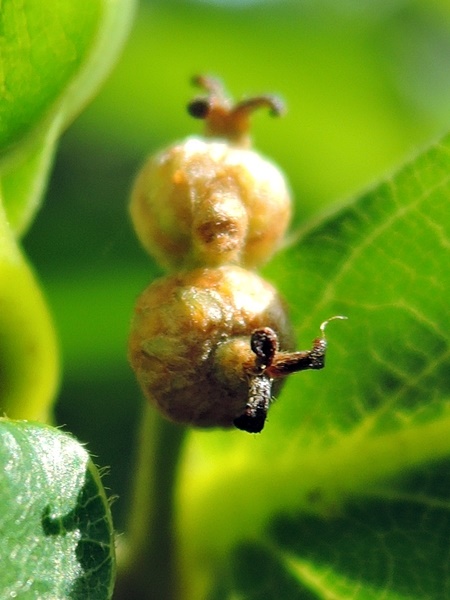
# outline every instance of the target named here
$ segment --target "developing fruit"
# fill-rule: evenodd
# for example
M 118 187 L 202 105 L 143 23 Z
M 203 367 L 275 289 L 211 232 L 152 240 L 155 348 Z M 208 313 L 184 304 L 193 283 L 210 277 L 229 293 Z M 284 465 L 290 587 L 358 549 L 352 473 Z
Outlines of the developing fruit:
M 206 120 L 206 138 L 190 137 L 161 151 L 147 161 L 137 176 L 131 196 L 130 213 L 138 238 L 150 254 L 168 271 L 201 266 L 217 266 L 233 263 L 249 268 L 257 267 L 267 261 L 278 247 L 288 225 L 291 213 L 291 203 L 287 184 L 282 173 L 273 163 L 246 147 L 250 143 L 247 133 L 249 113 L 261 104 L 270 106 L 273 112 L 280 112 L 280 102 L 268 95 L 244 101 L 232 107 L 217 82 L 207 78 L 197 78 L 197 82 L 209 91 L 209 97 L 195 99 L 189 106 L 190 115 Z
M 140 296 L 136 305 L 129 341 L 129 360 L 145 395 L 168 419 L 200 427 L 235 427 L 255 434 L 263 429 L 270 403 L 278 392 L 284 377 L 297 371 L 323 368 L 326 350 L 325 331 L 326 322 L 321 325 L 321 334 L 309 351 L 293 352 L 293 335 L 283 302 L 275 289 L 248 268 L 257 266 L 269 258 L 282 238 L 289 221 L 290 202 L 285 179 L 275 166 L 247 148 L 249 112 L 259 105 L 269 105 L 276 113 L 281 109 L 276 99 L 264 95 L 230 106 L 216 80 L 200 77 L 196 81 L 210 93 L 208 97 L 195 99 L 188 107 L 192 116 L 205 119 L 207 135 L 217 139 L 190 138 L 150 158 L 138 176 L 132 194 L 130 210 L 136 233 L 145 247 L 162 265 L 175 272 L 153 282 Z
M 235 266 L 226 266 L 218 268 L 202 268 L 162 278 L 152 283 L 138 299 L 132 325 L 129 349 L 130 361 L 146 397 L 171 420 L 203 427 L 217 426 L 228 427 L 245 412 L 248 394 L 248 376 L 254 367 L 255 355 L 250 348 L 250 336 L 257 328 L 270 327 L 277 332 L 282 349 L 292 349 L 293 338 L 282 301 L 274 288 L 257 275 Z

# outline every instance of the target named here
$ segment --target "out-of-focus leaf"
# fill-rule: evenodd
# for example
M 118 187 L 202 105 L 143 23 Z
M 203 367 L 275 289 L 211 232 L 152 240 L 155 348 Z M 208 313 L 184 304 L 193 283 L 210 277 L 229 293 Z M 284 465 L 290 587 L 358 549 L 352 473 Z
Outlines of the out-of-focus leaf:
M 4 91 L 0 96 L 0 374 L 0 411 L 12 418 L 47 419 L 54 399 L 58 364 L 54 332 L 45 303 L 34 276 L 14 238 L 24 233 L 39 206 L 58 137 L 62 129 L 98 87 L 111 67 L 124 40 L 134 5 L 133 0 L 97 0 L 88 4 L 53 0 L 45 5 L 35 0 L 25 3 L 7 0 L 2 5 L 0 20 L 2 35 L 0 39 L 0 83 Z
M 19 419 L 25 418 L 46 421 L 50 418 L 51 408 L 59 378 L 58 371 L 59 362 L 55 334 L 49 313 L 44 298 L 34 275 L 17 245 L 0 203 L 0 414 Z
M 99 600 L 111 598 L 114 574 L 114 549 L 112 525 L 108 503 L 97 471 L 84 448 L 69 435 L 44 425 L 21 421 L 10 421 L 2 419 L 0 423 L 0 555 L 2 567 L 0 571 L 0 597 L 5 598 L 26 598 L 30 600 L 84 600 L 88 599 Z
M 6 164 L 1 171 L 1 182 L 3 197 L 3 202 L 10 226 L 17 235 L 23 234 L 27 229 L 39 207 L 47 180 L 57 141 L 57 132 L 56 127 L 50 127 L 44 134 L 42 139 L 38 136 L 34 143 L 27 145 L 18 158 L 10 164 Z
M 0 81 L 2 92 L 0 99 L 0 172 L 3 196 L 9 220 L 14 230 L 21 235 L 29 223 L 39 203 L 50 166 L 56 140 L 62 129 L 81 108 L 99 86 L 115 60 L 128 30 L 134 5 L 134 0 L 98 0 L 88 3 L 52 1 L 43 4 L 37 0 L 24 4 L 15 0 L 8 0 L 2 5 L 0 51 L 1 56 Z
M 55 0 L 45 3 L 34 1 L 24 4 L 15 0 L 7 0 L 2 7 L 2 34 L 1 43 L 2 65 L 2 91 L 0 102 L 0 147 L 3 155 L 8 152 L 42 123 L 61 96 L 62 92 L 74 77 L 85 60 L 93 45 L 100 25 L 105 2 L 98 0 L 87 5 L 71 2 L 62 2 Z
M 450 484 L 448 461 L 450 454 L 450 353 L 449 349 L 450 245 L 450 138 L 420 156 L 395 176 L 352 204 L 322 220 L 277 257 L 265 274 L 275 279 L 288 299 L 303 349 L 318 332 L 319 323 L 335 314 L 347 314 L 349 321 L 329 324 L 329 352 L 326 370 L 292 376 L 282 397 L 272 408 L 264 433 L 256 437 L 239 432 L 191 433 L 179 488 L 180 529 L 187 571 L 196 593 L 222 569 L 229 551 L 235 556 L 231 589 L 247 598 L 345 598 L 366 599 L 447 598 L 450 580 L 446 571 L 447 559 L 446 541 L 450 536 L 450 520 L 445 490 Z

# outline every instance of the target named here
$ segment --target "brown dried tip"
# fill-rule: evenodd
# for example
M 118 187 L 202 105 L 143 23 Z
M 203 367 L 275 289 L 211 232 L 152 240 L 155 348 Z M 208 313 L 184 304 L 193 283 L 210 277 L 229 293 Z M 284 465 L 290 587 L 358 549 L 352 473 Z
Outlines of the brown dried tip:
M 330 318 L 320 325 L 321 337 L 314 339 L 311 350 L 296 352 L 280 352 L 277 334 L 269 326 L 255 330 L 251 335 L 250 342 L 251 350 L 256 355 L 253 363 L 243 368 L 247 376 L 249 387 L 247 403 L 243 414 L 233 420 L 233 424 L 239 429 L 252 433 L 259 433 L 263 429 L 271 401 L 272 380 L 279 378 L 283 378 L 293 373 L 309 369 L 316 370 L 324 368 L 327 345 L 325 337 L 325 329 L 330 321 L 347 319 L 347 317 L 339 315 Z
M 234 104 L 227 95 L 222 84 L 218 79 L 208 76 L 198 75 L 192 78 L 192 83 L 207 92 L 207 96 L 197 97 L 188 104 L 188 113 L 195 118 L 206 120 L 206 136 L 217 137 L 224 137 L 236 144 L 244 146 L 249 145 L 249 117 L 252 112 L 261 107 L 268 107 L 272 116 L 278 116 L 284 113 L 285 109 L 283 102 L 279 97 L 271 95 L 263 95 L 246 99 Z

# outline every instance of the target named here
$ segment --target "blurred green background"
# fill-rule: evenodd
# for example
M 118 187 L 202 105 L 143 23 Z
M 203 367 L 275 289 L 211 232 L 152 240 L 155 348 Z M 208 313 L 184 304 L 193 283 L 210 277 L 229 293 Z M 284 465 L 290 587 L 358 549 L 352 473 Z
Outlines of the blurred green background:
M 56 411 L 57 421 L 86 443 L 99 465 L 111 467 L 104 484 L 119 498 L 114 505 L 117 528 L 121 530 L 131 474 L 134 432 L 142 400 L 126 359 L 126 338 L 135 298 L 160 270 L 138 245 L 127 217 L 127 196 L 135 173 L 146 156 L 161 146 L 201 130 L 201 124 L 187 116 L 184 105 L 196 93 L 188 82 L 194 73 L 211 73 L 221 77 L 234 97 L 263 92 L 277 92 L 285 99 L 289 113 L 278 121 L 261 112 L 253 118 L 255 146 L 283 167 L 290 180 L 297 205 L 293 227 L 299 227 L 331 206 L 347 201 L 387 174 L 450 128 L 450 3 L 445 0 L 315 0 L 233 1 L 142 1 L 133 30 L 120 62 L 100 94 L 63 136 L 44 206 L 25 240 L 26 249 L 42 281 L 55 316 L 63 357 L 62 385 Z

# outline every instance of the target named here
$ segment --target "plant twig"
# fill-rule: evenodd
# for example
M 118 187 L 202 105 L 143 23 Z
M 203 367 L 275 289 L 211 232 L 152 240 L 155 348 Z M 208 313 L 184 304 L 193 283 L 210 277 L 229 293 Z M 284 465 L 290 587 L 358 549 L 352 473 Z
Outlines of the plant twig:
M 118 548 L 118 577 L 114 600 L 176 600 L 179 596 L 179 582 L 174 530 L 174 490 L 180 453 L 186 429 L 167 421 L 146 403 L 144 410 L 138 442 L 133 491 L 126 535 Z

